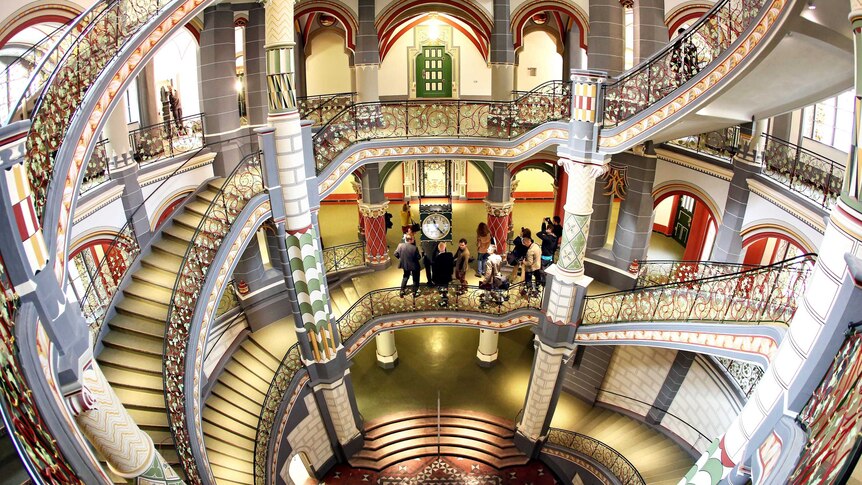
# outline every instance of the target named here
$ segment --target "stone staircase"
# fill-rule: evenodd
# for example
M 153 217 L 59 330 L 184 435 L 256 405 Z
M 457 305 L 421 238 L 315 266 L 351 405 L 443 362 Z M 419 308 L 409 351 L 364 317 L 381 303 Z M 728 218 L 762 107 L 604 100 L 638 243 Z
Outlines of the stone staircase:
M 464 410 L 441 410 L 438 441 L 438 418 L 436 410 L 399 413 L 365 423 L 365 446 L 350 459 L 350 466 L 380 471 L 404 460 L 430 456 L 442 455 L 466 458 L 481 462 L 498 469 L 527 463 L 529 458 L 516 449 L 514 443 L 514 424 L 503 419 L 481 413 Z
M 362 296 L 366 293 L 361 291 L 357 287 L 358 282 L 356 278 L 347 278 L 338 286 L 334 288 L 330 287 L 329 291 L 331 312 L 334 320 L 339 318 Z
M 283 356 L 296 341 L 293 317 L 277 321 L 256 332 L 250 334 L 231 356 L 220 373 L 210 395 L 206 400 L 202 418 L 207 455 L 216 483 L 246 485 L 254 483 L 254 453 L 256 432 L 261 409 L 270 384 Z
M 140 428 L 149 434 L 157 449 L 181 476 L 182 469 L 175 451 L 166 415 L 162 368 L 165 323 L 175 281 L 188 245 L 212 200 L 217 194 L 224 179 L 218 179 L 210 182 L 190 200 L 155 238 L 151 252 L 142 258 L 140 268 L 132 274 L 132 281 L 121 295 L 117 295 L 116 314 L 107 323 L 109 330 L 102 340 L 104 348 L 97 357 L 97 361 L 114 390 Z

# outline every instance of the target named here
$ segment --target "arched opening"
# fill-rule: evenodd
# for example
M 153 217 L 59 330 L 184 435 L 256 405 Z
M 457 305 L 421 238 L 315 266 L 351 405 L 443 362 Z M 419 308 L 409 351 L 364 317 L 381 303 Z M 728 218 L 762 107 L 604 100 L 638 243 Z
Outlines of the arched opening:
M 517 200 L 554 200 L 554 194 L 553 188 L 555 183 L 553 174 L 553 168 L 543 164 L 538 165 L 530 165 L 523 168 L 514 173 L 511 186 L 512 197 Z
M 306 47 L 306 66 L 307 94 L 311 96 L 352 91 L 352 81 L 350 52 L 345 46 L 345 31 L 340 28 L 340 24 L 334 24 L 327 27 L 318 28 L 309 37 Z
M 314 478 L 312 474 L 313 470 L 305 452 L 299 452 L 292 457 L 288 466 L 288 474 L 292 483 L 296 485 L 313 485 L 319 483 Z
M 743 240 L 743 263 L 755 265 L 767 265 L 793 258 L 807 253 L 802 244 L 791 237 L 782 233 L 769 231 L 770 232 L 762 232 L 749 236 Z
M 152 228 L 154 230 L 159 227 L 172 216 L 174 212 L 186 199 L 193 191 L 184 191 L 163 204 L 156 212 L 157 215 L 155 219 L 156 221 Z
M 125 255 L 129 253 L 134 243 L 115 238 L 116 234 L 101 234 L 77 245 L 71 253 L 67 266 L 69 277 L 69 288 L 77 301 L 83 302 L 85 298 L 92 299 L 98 299 L 104 297 L 106 288 L 112 289 L 116 286 L 126 269 L 126 260 Z M 110 302 L 95 302 L 91 301 L 90 304 L 96 306 L 103 305 Z M 87 292 L 93 286 L 98 287 L 95 291 Z
M 559 79 L 563 66 L 563 58 L 561 54 L 562 49 L 558 42 L 557 37 L 544 28 L 534 28 L 524 35 L 523 47 L 517 53 L 518 60 L 516 78 L 516 85 L 519 91 L 528 91 L 545 82 Z
M 711 254 L 718 228 L 717 219 L 710 208 L 698 195 L 685 191 L 674 191 L 662 194 L 654 201 L 653 222 L 653 236 L 650 241 L 649 258 L 693 261 L 698 260 L 708 260 Z
M 182 117 L 200 114 L 200 103 L 198 70 L 199 64 L 199 46 L 193 34 L 187 29 L 180 29 L 157 51 L 153 59 L 155 90 L 158 94 L 154 100 L 160 119 L 172 115 L 168 101 L 169 87 L 177 90 L 178 105 L 182 107 Z M 131 106 L 137 106 L 137 93 L 136 84 L 132 83 L 127 91 L 127 100 L 131 116 L 129 122 L 136 122 L 135 111 Z

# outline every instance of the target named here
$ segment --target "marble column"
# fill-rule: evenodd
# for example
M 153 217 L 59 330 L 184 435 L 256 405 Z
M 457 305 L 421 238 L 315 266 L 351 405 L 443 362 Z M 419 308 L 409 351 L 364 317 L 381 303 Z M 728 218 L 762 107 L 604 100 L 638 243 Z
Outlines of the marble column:
M 591 0 L 589 4 L 588 65 L 590 69 L 605 71 L 608 75 L 613 76 L 622 72 L 624 67 L 624 38 L 623 9 L 618 0 Z
M 106 136 L 108 140 L 108 146 L 110 149 L 107 154 L 109 159 L 116 158 L 123 160 L 130 156 L 131 151 L 130 147 L 128 123 L 127 108 L 125 94 L 118 97 L 118 102 L 108 117 L 104 130 Z
M 498 358 L 498 348 L 499 332 L 491 330 L 479 329 L 479 343 L 477 353 L 477 362 L 480 367 L 492 367 L 496 362 Z
M 616 266 L 622 269 L 627 269 L 633 260 L 644 260 L 646 256 L 652 231 L 652 223 L 653 201 L 652 192 L 655 178 L 656 156 L 652 142 L 646 142 L 642 147 L 642 151 L 638 149 L 633 153 L 625 153 L 614 157 L 626 166 L 626 195 L 621 204 L 612 250 Z
M 204 114 L 204 129 L 208 144 L 223 142 L 213 149 L 217 155 L 213 164 L 214 174 L 221 176 L 225 176 L 231 173 L 241 160 L 241 144 L 238 140 L 226 141 L 240 135 L 240 119 L 235 85 L 236 77 L 234 15 L 230 4 L 221 4 L 204 9 L 204 25 L 200 37 L 200 90 Z
M 358 102 L 374 102 L 379 100 L 378 73 L 380 61 L 377 30 L 374 23 L 375 19 L 375 0 L 358 0 L 358 29 L 354 59 L 355 89 L 357 93 Z
M 248 22 L 245 28 L 245 78 L 247 93 L 247 111 L 250 125 L 254 126 L 263 125 L 266 121 L 267 112 L 266 87 L 266 70 L 264 49 L 265 37 L 265 9 L 260 3 L 252 3 L 248 10 Z
M 510 26 L 510 0 L 493 0 L 493 6 L 494 22 L 491 36 L 490 57 L 492 88 L 491 96 L 493 100 L 498 101 L 510 100 L 515 86 L 516 62 L 513 43 L 513 38 Z
M 397 365 L 398 359 L 398 354 L 395 342 L 395 331 L 386 331 L 379 334 L 375 337 L 376 347 L 376 355 L 378 366 L 385 369 L 392 369 Z
M 664 47 L 668 42 L 668 29 L 664 19 L 665 9 L 665 0 L 638 0 L 633 6 L 633 17 L 635 38 L 634 55 L 634 64 L 636 65 Z
M 504 257 L 508 249 L 507 241 L 512 210 L 514 205 L 514 201 L 511 196 L 511 182 L 512 176 L 507 164 L 500 162 L 492 162 L 493 168 L 492 183 L 485 203 L 487 214 L 487 224 L 498 247 L 496 252 Z

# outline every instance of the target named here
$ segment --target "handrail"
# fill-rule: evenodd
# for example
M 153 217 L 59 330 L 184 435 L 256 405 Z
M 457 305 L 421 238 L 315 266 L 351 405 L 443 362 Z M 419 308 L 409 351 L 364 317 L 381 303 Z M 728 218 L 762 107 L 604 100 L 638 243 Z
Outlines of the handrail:
M 186 355 L 188 348 L 190 323 L 197 305 L 201 287 L 205 281 L 213 259 L 233 223 L 251 199 L 264 191 L 259 151 L 245 157 L 230 174 L 209 206 L 190 240 L 173 287 L 171 300 L 167 313 L 163 351 L 163 382 L 168 422 L 178 455 L 189 480 L 195 483 L 199 478 L 199 469 L 192 450 L 190 431 L 187 426 L 186 404 L 185 400 L 186 392 L 197 392 L 197 390 L 186 389 L 184 384 Z
M 709 443 L 712 440 L 706 435 L 689 423 L 678 416 L 672 413 L 667 409 L 656 406 L 655 405 L 630 396 L 606 389 L 599 386 L 595 388 L 599 392 L 603 392 L 634 401 L 647 406 L 651 409 L 655 409 L 677 420 L 695 432 Z M 693 448 L 695 446 L 689 445 Z
M 559 81 L 546 83 L 530 93 L 512 101 L 442 100 L 413 99 L 398 101 L 384 101 L 357 103 L 349 106 L 334 116 L 312 137 L 316 169 L 319 174 L 345 149 L 354 143 L 371 139 L 399 138 L 404 139 L 433 136 L 468 137 L 486 137 L 508 139 L 516 138 L 546 122 L 567 119 L 571 111 L 570 84 Z
M 763 157 L 763 173 L 771 179 L 795 192 L 804 196 L 826 209 L 833 205 L 840 194 L 846 168 L 843 163 L 833 160 L 785 140 L 764 133 L 765 142 Z
M 142 165 L 164 158 L 173 157 L 207 144 L 203 128 L 204 112 L 186 116 L 178 120 L 169 120 L 138 128 L 129 132 L 130 145 L 135 160 Z M 179 142 L 184 140 L 191 142 L 183 146 L 175 146 L 175 141 Z M 168 156 L 161 156 L 165 149 L 165 141 L 167 141 Z
M 708 277 L 739 273 L 762 268 L 761 264 L 757 265 L 711 261 L 687 260 L 643 260 L 639 262 L 637 277 L 633 288 L 637 288 L 702 279 Z
M 323 125 L 346 107 L 355 103 L 356 92 L 343 92 L 337 93 L 300 97 L 297 98 L 297 104 L 302 119 L 309 119 L 313 121 L 315 126 Z
M 323 266 L 324 273 L 329 274 L 349 269 L 361 267 L 365 265 L 365 245 L 361 242 L 355 242 L 324 248 L 322 252 Z
M 683 85 L 716 59 L 738 39 L 758 16 L 766 0 L 721 0 L 680 36 L 644 61 L 603 86 L 603 127 L 608 128 L 616 126 L 642 112 Z
M 739 125 L 727 128 L 685 137 L 665 142 L 668 145 L 680 147 L 686 150 L 712 157 L 716 157 L 725 161 L 730 162 L 732 158 L 736 153 L 739 141 Z
M 550 428 L 546 444 L 567 449 L 586 457 L 590 458 L 604 467 L 623 485 L 645 485 L 646 483 L 639 471 L 627 458 L 615 449 L 596 439 L 586 435 L 572 431 L 559 428 Z
M 788 323 L 795 312 L 797 302 L 802 295 L 816 255 L 807 254 L 757 269 L 708 277 L 700 279 L 639 288 L 586 297 L 582 319 L 583 325 L 629 322 L 676 321 L 719 321 L 758 323 L 765 322 Z

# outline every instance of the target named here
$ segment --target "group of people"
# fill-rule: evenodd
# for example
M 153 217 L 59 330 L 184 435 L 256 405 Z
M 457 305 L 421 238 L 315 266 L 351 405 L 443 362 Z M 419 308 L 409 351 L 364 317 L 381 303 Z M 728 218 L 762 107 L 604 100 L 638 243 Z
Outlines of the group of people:
M 412 278 L 412 292 L 414 297 L 418 295 L 420 272 L 424 264 L 428 285 L 439 288 L 442 296 L 441 307 L 448 304 L 448 287 L 453 280 L 460 282 L 458 294 L 463 294 L 466 290 L 467 282 L 466 277 L 473 259 L 466 238 L 461 238 L 454 254 L 450 252 L 446 242 L 426 241 L 421 244 L 421 250 L 418 242 L 420 226 L 409 219 L 401 217 L 404 235 L 394 254 L 399 261 L 398 267 L 403 270 L 400 292 L 401 298 L 407 294 L 407 282 Z M 532 231 L 523 227 L 513 242 L 514 247 L 507 257 L 507 263 L 517 269 L 518 277 L 523 271 L 525 284 L 521 291 L 523 295 L 536 296 L 540 285 L 545 285 L 544 271 L 552 264 L 562 235 L 562 226 L 558 216 L 543 219 L 540 233 L 535 234 L 542 244 L 534 242 Z M 479 286 L 490 291 L 491 297 L 499 304 L 506 298 L 501 291 L 508 288 L 508 281 L 503 273 L 503 260 L 496 241 L 486 223 L 482 222 L 477 226 L 476 235 L 477 267 L 475 275 L 480 278 Z

